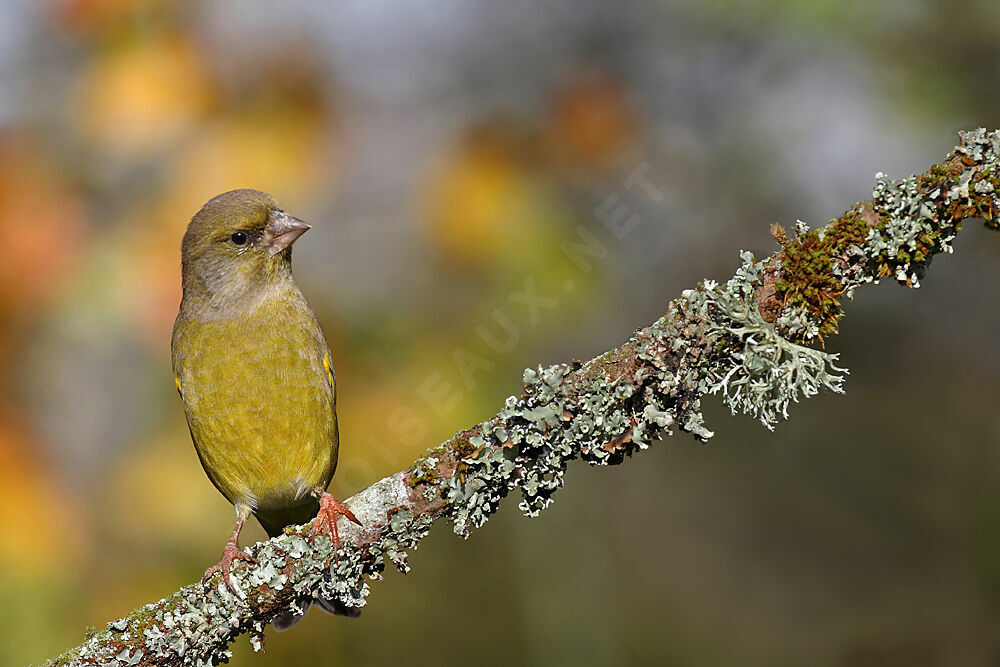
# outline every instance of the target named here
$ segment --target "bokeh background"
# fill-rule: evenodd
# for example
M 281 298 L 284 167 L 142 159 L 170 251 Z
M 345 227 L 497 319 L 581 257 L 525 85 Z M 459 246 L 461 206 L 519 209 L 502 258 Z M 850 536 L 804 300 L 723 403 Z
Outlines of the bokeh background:
M 37 663 L 81 641 L 85 632 L 195 580 L 216 559 L 231 528 L 232 509 L 208 482 L 193 452 L 169 369 L 169 332 L 180 297 L 179 242 L 188 218 L 212 195 L 240 186 L 264 189 L 315 227 L 295 248 L 296 275 L 330 337 L 339 380 L 343 459 L 332 489 L 341 498 L 406 465 L 427 448 L 492 414 L 518 387 L 523 367 L 595 356 L 659 316 L 670 298 L 704 277 L 727 279 L 742 248 L 769 255 L 771 222 L 821 224 L 869 195 L 876 170 L 901 178 L 943 158 L 963 128 L 1000 126 L 1000 9 L 994 0 L 790 1 L 437 0 L 431 3 L 366 0 L 266 3 L 97 0 L 3 1 L 0 16 L 0 664 Z M 411 558 L 412 574 L 387 573 L 358 621 L 311 614 L 291 632 L 270 635 L 262 657 L 240 640 L 232 664 L 977 665 L 1000 661 L 1000 358 L 997 351 L 1000 238 L 969 222 L 953 256 L 937 258 L 920 291 L 889 284 L 860 291 L 830 348 L 852 369 L 846 397 L 823 396 L 797 407 L 775 434 L 707 400 L 711 444 L 677 436 L 615 469 L 572 468 L 554 506 L 536 520 L 523 519 L 512 502 L 466 543 L 439 525 Z M 561 250 L 584 228 L 607 252 L 581 268 Z M 527 285 L 553 300 L 535 316 L 515 297 Z M 636 217 L 620 239 L 601 221 L 614 209 Z M 506 343 L 487 345 L 481 326 Z M 243 540 L 263 537 L 256 523 Z

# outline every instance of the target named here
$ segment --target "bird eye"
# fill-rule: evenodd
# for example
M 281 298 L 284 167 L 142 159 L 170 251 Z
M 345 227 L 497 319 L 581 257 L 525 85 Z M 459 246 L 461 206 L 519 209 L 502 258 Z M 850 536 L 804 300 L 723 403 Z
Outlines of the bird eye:
M 231 235 L 230 239 L 234 244 L 239 245 L 244 245 L 247 241 L 247 237 L 246 233 L 241 231 L 237 231 Z

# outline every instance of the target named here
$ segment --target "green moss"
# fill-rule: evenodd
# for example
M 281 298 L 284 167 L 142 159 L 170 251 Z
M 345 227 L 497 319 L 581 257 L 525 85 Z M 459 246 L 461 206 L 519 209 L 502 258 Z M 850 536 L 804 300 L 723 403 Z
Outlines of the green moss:
M 961 219 L 970 217 L 983 218 L 988 226 L 996 227 L 999 219 L 995 136 L 979 131 L 963 134 L 963 143 L 951 157 L 920 175 L 895 182 L 878 173 L 871 204 L 855 207 L 823 229 L 808 232 L 802 224 L 791 240 L 780 228 L 771 231 L 781 246 L 780 269 L 775 278 L 774 291 L 781 304 L 782 321 L 795 324 L 784 328 L 790 340 L 801 343 L 836 333 L 842 316 L 841 297 L 863 283 L 890 276 L 906 286 L 916 287 L 933 256 L 951 249 L 951 242 L 959 229 Z
M 431 451 L 431 457 L 445 455 L 450 457 L 454 462 L 455 467 L 453 475 L 458 480 L 464 483 L 465 475 L 471 467 L 467 460 L 476 457 L 483 447 L 482 442 L 478 445 L 474 443 L 472 439 L 480 439 L 481 425 L 459 432 L 448 443 Z M 429 467 L 421 465 L 426 458 L 417 461 L 410 467 L 407 477 L 407 483 L 411 489 L 421 484 L 439 482 L 442 478 L 435 465 Z
M 958 220 L 965 218 L 982 218 L 988 228 L 997 229 L 1000 218 L 996 197 L 986 195 L 1000 191 L 1000 177 L 995 172 L 993 165 L 988 165 L 973 173 L 968 182 L 968 190 L 981 196 L 968 197 L 965 201 L 954 201 L 946 217 Z M 925 174 L 920 177 L 921 192 L 930 193 L 937 189 L 944 193 L 961 186 L 962 176 L 966 169 L 977 164 L 975 160 L 967 157 L 951 159 L 933 167 Z
M 945 191 L 958 184 L 960 175 L 964 171 L 964 167 L 960 163 L 950 161 L 935 165 L 927 172 L 919 177 L 919 182 L 922 190 L 929 193 L 938 187 Z
M 476 435 L 476 429 L 469 429 L 461 432 L 455 435 L 451 441 L 450 448 L 456 459 L 460 460 L 471 456 L 481 448 L 471 443 L 471 438 Z
M 414 488 L 419 485 L 435 483 L 441 479 L 440 473 L 432 466 L 415 466 L 410 468 L 410 474 L 408 475 L 407 483 L 410 488 Z
M 65 667 L 75 662 L 80 656 L 80 647 L 74 647 L 74 648 L 46 663 L 45 662 L 45 667 Z
M 856 207 L 825 228 L 796 235 L 794 239 L 789 240 L 782 229 L 774 234 L 783 247 L 780 277 L 775 284 L 775 288 L 782 301 L 782 310 L 789 308 L 803 310 L 818 326 L 818 337 L 822 341 L 824 336 L 838 332 L 838 321 L 843 315 L 839 299 L 845 288 L 841 276 L 835 272 L 834 265 L 840 257 L 846 261 L 850 246 L 859 246 L 864 243 L 870 227 L 862 215 L 862 210 Z

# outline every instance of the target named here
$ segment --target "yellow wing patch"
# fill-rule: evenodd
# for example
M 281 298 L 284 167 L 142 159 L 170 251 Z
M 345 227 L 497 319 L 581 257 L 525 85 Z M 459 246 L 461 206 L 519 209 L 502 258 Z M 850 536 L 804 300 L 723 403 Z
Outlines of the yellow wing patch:
M 179 377 L 175 375 L 174 377 L 175 385 L 179 394 L 183 395 L 182 391 L 181 384 Z
M 324 353 L 323 360 L 323 364 L 329 379 L 332 388 L 335 386 L 335 378 L 333 370 L 332 363 L 329 351 Z

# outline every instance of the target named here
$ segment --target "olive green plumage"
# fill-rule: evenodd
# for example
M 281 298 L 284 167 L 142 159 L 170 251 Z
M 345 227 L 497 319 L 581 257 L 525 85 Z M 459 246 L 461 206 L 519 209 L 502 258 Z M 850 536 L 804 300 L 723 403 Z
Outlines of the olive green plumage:
M 173 368 L 197 453 L 209 478 L 244 518 L 251 510 L 271 536 L 279 533 L 286 524 L 304 522 L 316 515 L 318 503 L 311 493 L 316 487 L 327 488 L 336 467 L 339 441 L 335 405 L 335 381 L 326 340 L 319 322 L 292 278 L 290 244 L 309 227 L 281 211 L 274 199 L 263 192 L 243 189 L 221 194 L 209 201 L 192 219 L 182 242 L 183 297 L 172 338 Z

